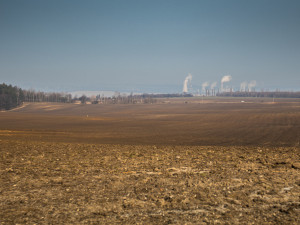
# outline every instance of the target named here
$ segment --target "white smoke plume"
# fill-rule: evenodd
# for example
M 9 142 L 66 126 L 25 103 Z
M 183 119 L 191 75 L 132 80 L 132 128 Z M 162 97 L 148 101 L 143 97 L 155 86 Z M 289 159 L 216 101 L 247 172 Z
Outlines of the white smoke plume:
M 221 80 L 221 91 L 224 91 L 223 87 L 223 83 L 228 82 L 232 79 L 231 75 L 227 75 L 223 76 L 223 78 Z
M 246 82 L 242 82 L 240 85 L 240 89 L 241 93 L 243 90 L 245 93 L 247 86 L 247 82 L 245 81 Z
M 256 81 L 254 80 L 252 80 L 249 84 L 248 82 L 248 87 L 249 91 L 253 91 L 253 87 L 254 89 L 256 85 Z
M 188 92 L 188 84 L 190 84 L 192 79 L 192 75 L 191 74 L 187 74 L 189 75 L 185 78 L 183 85 L 183 92 L 186 93 Z
M 218 82 L 214 82 L 212 83 L 210 88 L 213 89 L 216 87 L 217 83 Z
M 224 75 L 221 81 L 221 83 L 228 82 L 233 78 L 229 75 L 225 75 L 225 77 Z
M 204 82 L 202 85 L 202 92 L 205 93 L 206 91 L 206 87 L 210 86 L 209 85 L 209 83 L 208 82 Z

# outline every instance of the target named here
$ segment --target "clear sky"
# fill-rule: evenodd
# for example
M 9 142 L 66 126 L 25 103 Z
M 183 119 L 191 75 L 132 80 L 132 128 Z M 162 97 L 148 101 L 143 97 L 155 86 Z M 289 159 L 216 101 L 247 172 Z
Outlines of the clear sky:
M 0 0 L 0 81 L 26 88 L 34 88 L 38 90 L 59 90 L 64 91 L 87 90 L 126 90 L 172 92 L 180 92 L 185 78 L 190 72 L 193 76 L 192 86 L 201 88 L 202 83 L 217 81 L 219 87 L 221 78 L 225 75 L 232 75 L 231 86 L 238 88 L 241 82 L 255 80 L 258 88 L 274 88 L 300 90 L 300 0 L 294 0 L 168 0 L 58 0 Z

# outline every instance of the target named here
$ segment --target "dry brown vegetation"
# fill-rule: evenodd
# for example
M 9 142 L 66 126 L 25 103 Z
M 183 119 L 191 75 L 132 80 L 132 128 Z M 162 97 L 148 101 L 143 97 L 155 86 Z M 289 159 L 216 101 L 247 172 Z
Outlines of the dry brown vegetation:
M 289 101 L 279 103 L 251 101 L 244 103 L 229 98 L 225 104 L 223 99 L 206 101 L 199 99 L 175 99 L 152 105 L 86 105 L 33 103 L 9 112 L 0 112 L 0 223 L 5 224 L 97 224 L 101 223 L 142 224 L 274 224 L 300 224 L 300 150 L 299 146 L 300 128 L 300 103 Z

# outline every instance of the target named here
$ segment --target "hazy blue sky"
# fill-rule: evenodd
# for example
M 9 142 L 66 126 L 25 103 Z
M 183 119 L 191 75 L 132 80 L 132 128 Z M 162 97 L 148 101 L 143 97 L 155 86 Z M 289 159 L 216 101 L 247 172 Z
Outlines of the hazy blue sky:
M 300 90 L 300 0 L 206 0 L 184 0 L 180 1 L 172 0 L 81 0 L 0 0 L 0 81 L 24 87 L 45 90 L 135 90 L 180 92 L 185 78 L 189 72 L 193 75 L 192 85 L 196 88 L 206 81 L 210 82 L 219 81 L 225 75 L 230 74 L 233 78 L 230 85 L 237 87 L 244 81 L 256 80 L 258 87 Z

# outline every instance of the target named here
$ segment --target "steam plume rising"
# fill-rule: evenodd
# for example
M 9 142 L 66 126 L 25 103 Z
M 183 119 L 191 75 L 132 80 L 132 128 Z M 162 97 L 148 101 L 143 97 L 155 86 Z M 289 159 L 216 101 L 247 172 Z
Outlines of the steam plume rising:
M 228 82 L 233 78 L 229 75 L 226 75 L 225 77 L 224 75 L 221 81 L 221 83 Z
M 251 90 L 256 86 L 256 82 L 257 81 L 253 80 L 248 84 L 248 87 L 249 91 L 253 91 Z
M 240 85 L 240 89 L 241 93 L 242 91 L 246 91 L 247 83 L 248 82 L 242 82 Z
M 216 87 L 217 83 L 218 82 L 214 82 L 212 83 L 210 88 L 213 89 Z
M 228 82 L 233 78 L 229 75 L 227 75 L 223 76 L 223 78 L 221 80 L 221 90 L 224 91 L 223 87 L 223 83 Z
M 190 84 L 192 79 L 192 75 L 191 74 L 187 74 L 189 75 L 185 78 L 183 85 L 183 92 L 186 93 L 188 92 L 188 84 Z
M 208 82 L 204 82 L 202 85 L 202 92 L 205 93 L 206 89 L 206 87 L 210 86 L 209 85 L 209 83 Z

